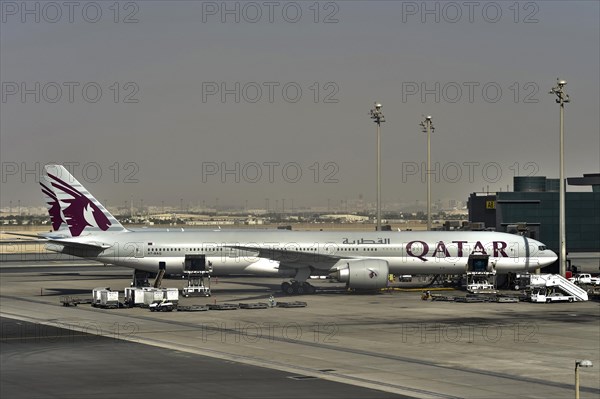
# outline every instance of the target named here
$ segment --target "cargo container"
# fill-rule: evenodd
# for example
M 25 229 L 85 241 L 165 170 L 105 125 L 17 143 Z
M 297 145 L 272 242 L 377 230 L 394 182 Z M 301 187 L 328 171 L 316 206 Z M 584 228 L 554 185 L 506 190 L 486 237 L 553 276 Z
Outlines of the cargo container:
M 119 308 L 119 295 L 118 291 L 112 291 L 107 287 L 99 287 L 93 289 L 92 294 L 92 307 L 111 308 Z
M 119 292 L 117 291 L 103 290 L 100 293 L 101 297 L 100 302 L 100 307 L 105 308 L 118 308 L 119 304 Z
M 124 291 L 125 291 L 125 299 L 124 299 L 126 306 L 131 307 L 142 306 L 144 303 L 144 293 L 142 288 L 136 287 L 126 287 Z
M 179 295 L 179 290 L 176 288 L 163 288 L 163 299 L 170 302 L 174 303 L 175 305 L 178 303 Z
M 144 306 L 148 306 L 154 302 L 157 301 L 162 301 L 164 294 L 162 289 L 152 288 L 143 288 L 143 304 Z
M 99 306 L 101 301 L 101 292 L 105 290 L 109 290 L 109 288 L 107 287 L 97 287 L 92 290 L 92 306 Z

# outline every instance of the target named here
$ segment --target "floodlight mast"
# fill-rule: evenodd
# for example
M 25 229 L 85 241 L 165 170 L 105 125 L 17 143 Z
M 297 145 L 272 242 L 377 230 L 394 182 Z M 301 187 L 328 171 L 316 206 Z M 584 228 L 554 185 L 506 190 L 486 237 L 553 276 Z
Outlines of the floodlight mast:
M 560 123 L 559 143 L 560 161 L 559 184 L 559 274 L 564 277 L 566 274 L 566 238 L 565 205 L 565 191 L 564 164 L 564 104 L 570 102 L 570 96 L 564 92 L 564 86 L 568 83 L 564 80 L 557 79 L 557 85 L 548 93 L 557 95 L 556 101 L 560 106 Z
M 427 229 L 429 232 L 432 228 L 431 215 L 431 134 L 435 129 L 432 123 L 432 116 L 426 116 L 424 120 L 419 124 L 423 128 L 423 132 L 427 133 L 427 168 L 426 172 L 427 178 Z
M 385 122 L 385 118 L 381 110 L 383 104 L 376 102 L 374 108 L 370 110 L 370 116 L 373 121 L 377 124 L 377 189 L 376 200 L 377 206 L 376 215 L 376 230 L 381 232 L 381 138 L 380 131 L 381 123 Z

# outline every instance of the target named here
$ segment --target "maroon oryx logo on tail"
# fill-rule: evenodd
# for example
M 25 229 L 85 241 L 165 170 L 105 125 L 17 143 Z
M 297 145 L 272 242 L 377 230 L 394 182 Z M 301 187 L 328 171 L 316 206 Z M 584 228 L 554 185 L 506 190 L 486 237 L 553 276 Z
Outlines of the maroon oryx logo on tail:
M 54 181 L 50 184 L 57 189 L 70 196 L 72 198 L 59 200 L 69 205 L 62 210 L 72 236 L 79 236 L 84 229 L 88 226 L 97 227 L 104 231 L 110 227 L 111 223 L 99 208 L 93 202 L 71 185 L 48 172 L 48 176 Z
M 59 200 L 51 189 L 41 182 L 39 183 L 42 187 L 42 192 L 48 197 L 46 202 L 49 208 L 48 211 L 51 220 L 53 231 L 58 231 L 63 222 L 64 222 L 62 217 Z

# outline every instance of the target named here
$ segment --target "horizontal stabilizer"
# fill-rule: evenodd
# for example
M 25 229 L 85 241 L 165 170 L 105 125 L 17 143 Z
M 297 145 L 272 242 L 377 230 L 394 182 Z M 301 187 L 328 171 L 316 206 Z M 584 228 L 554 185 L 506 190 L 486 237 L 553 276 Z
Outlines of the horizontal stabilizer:
M 8 235 L 25 237 L 32 238 L 36 238 L 42 240 L 44 240 L 46 237 L 42 235 L 36 234 L 18 233 L 2 231 L 1 234 L 5 234 Z
M 87 249 L 104 250 L 113 246 L 108 244 L 97 242 L 85 242 L 75 241 L 67 239 L 58 239 L 48 238 L 47 241 L 48 243 L 61 245 L 67 247 L 82 249 Z

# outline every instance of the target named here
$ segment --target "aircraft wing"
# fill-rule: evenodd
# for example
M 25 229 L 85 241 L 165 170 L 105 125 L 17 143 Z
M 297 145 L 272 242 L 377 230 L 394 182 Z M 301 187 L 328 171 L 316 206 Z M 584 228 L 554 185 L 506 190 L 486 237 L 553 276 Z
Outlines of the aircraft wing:
M 297 269 L 306 267 L 307 268 L 327 270 L 331 269 L 342 257 L 332 254 L 315 251 L 309 251 L 297 249 L 284 249 L 277 247 L 270 247 L 246 245 L 227 245 L 227 247 L 256 253 L 257 257 L 269 259 L 280 262 L 280 267 Z M 343 257 L 348 259 L 348 256 Z

